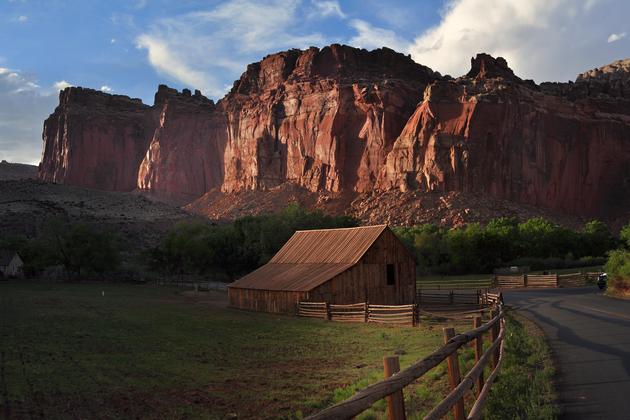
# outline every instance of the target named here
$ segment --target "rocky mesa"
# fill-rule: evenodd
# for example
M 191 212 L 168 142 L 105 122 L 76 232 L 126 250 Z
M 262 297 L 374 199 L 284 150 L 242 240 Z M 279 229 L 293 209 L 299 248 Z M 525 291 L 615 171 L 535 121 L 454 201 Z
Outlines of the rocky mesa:
M 481 54 L 471 59 L 471 71 L 456 79 L 442 75 L 388 48 L 366 51 L 336 44 L 320 49 L 292 50 L 265 57 L 261 62 L 250 64 L 228 94 L 216 103 L 195 92 L 159 87 L 153 107 L 134 99 L 80 88 L 68 88 L 60 93 L 60 104 L 44 125 L 44 152 L 38 175 L 44 180 L 106 190 L 130 191 L 137 189 L 190 202 L 205 195 L 193 208 L 211 205 L 216 194 L 271 190 L 287 184 L 327 197 L 380 193 L 460 193 L 525 204 L 575 216 L 614 218 L 630 209 L 630 60 L 624 60 L 580 74 L 574 83 L 537 83 L 517 77 L 504 59 Z

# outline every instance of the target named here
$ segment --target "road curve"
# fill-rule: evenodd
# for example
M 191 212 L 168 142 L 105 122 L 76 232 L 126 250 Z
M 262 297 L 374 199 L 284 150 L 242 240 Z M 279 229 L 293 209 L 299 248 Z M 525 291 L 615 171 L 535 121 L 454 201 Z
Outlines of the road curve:
M 630 301 L 617 300 L 604 296 L 594 287 L 572 289 L 520 290 L 504 291 L 505 302 L 539 325 L 543 330 L 552 349 L 558 373 L 557 383 L 562 410 L 561 419 L 630 419 Z

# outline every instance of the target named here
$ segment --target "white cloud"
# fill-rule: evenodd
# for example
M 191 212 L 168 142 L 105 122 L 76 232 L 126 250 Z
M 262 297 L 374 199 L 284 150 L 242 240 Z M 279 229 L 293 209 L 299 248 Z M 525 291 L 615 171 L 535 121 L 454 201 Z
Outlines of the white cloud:
M 18 16 L 16 20 L 21 23 L 24 23 L 28 21 L 28 16 L 24 15 Z
M 539 82 L 547 80 L 572 80 L 580 72 L 626 56 L 628 52 L 618 48 L 601 49 L 601 40 L 608 36 L 610 27 L 617 27 L 627 24 L 627 17 L 630 13 L 630 2 L 622 0 L 452 0 L 447 3 L 440 23 L 417 38 L 410 49 L 414 60 L 441 72 L 457 76 L 468 72 L 471 55 L 482 52 L 505 57 L 510 65 L 520 77 L 533 78 Z
M 6 68 L 0 68 L 0 126 L 0 160 L 37 164 L 40 158 L 42 129 L 44 120 L 55 108 L 57 101 L 56 95 L 52 95 L 50 90 L 41 88 L 33 77 L 20 71 Z
M 114 90 L 110 87 L 106 85 L 102 85 L 104 86 L 101 86 L 100 91 L 104 92 L 105 93 L 112 93 L 113 91 Z
M 322 1 L 312 0 L 312 3 L 316 10 L 318 15 L 322 17 L 332 17 L 330 16 L 338 17 L 342 19 L 346 19 L 346 16 L 338 2 L 339 1 Z
M 358 47 L 369 49 L 380 48 L 384 46 L 395 50 L 399 52 L 407 53 L 409 49 L 410 43 L 402 38 L 398 37 L 394 31 L 376 27 L 363 20 L 355 19 L 350 21 L 350 26 L 354 28 L 358 33 L 349 41 L 351 45 Z
M 137 37 L 136 47 L 147 50 L 149 62 L 158 72 L 172 79 L 198 89 L 210 96 L 219 97 L 224 95 L 225 73 L 235 78 L 253 61 L 258 61 L 263 55 L 289 48 L 304 48 L 314 45 L 322 45 L 327 43 L 325 38 L 318 33 L 312 33 L 304 29 L 300 17 L 300 0 L 269 0 L 265 1 L 243 0 L 229 0 L 214 8 L 160 20 L 149 30 Z
M 117 41 L 117 39 L 115 38 L 111 38 L 110 40 L 110 44 L 115 44 Z
M 64 80 L 62 80 L 54 83 L 53 86 L 57 91 L 63 90 L 68 87 L 72 87 L 73 85 L 68 82 Z
M 607 40 L 608 43 L 612 43 L 620 40 L 626 37 L 627 33 L 625 32 L 621 32 L 623 33 L 616 33 L 610 34 L 610 35 Z

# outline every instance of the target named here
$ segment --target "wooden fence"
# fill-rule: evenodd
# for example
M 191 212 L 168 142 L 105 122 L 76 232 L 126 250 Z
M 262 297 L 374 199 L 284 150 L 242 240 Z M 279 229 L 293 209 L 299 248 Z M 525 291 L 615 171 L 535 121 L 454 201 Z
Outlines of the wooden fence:
M 483 413 L 483 408 L 491 387 L 498 374 L 503 359 L 505 330 L 504 314 L 501 295 L 495 299 L 498 303 L 492 313 L 492 317 L 486 324 L 482 324 L 481 316 L 473 319 L 473 329 L 461 334 L 455 334 L 454 328 L 444 328 L 444 346 L 400 372 L 398 357 L 384 357 L 385 379 L 367 387 L 348 399 L 308 418 L 315 420 L 349 419 L 370 408 L 376 401 L 386 398 L 388 406 L 388 419 L 393 420 L 405 419 L 403 389 L 446 360 L 451 392 L 425 416 L 425 420 L 432 420 L 442 418 L 452 409 L 454 420 L 473 419 L 480 419 Z M 474 340 L 475 364 L 465 376 L 461 377 L 458 355 L 458 349 Z M 474 389 L 476 400 L 466 415 L 464 401 L 465 393 Z M 484 335 L 490 331 L 490 346 L 483 352 Z M 493 368 L 488 378 L 484 380 L 484 368 L 490 364 Z
M 558 287 L 558 274 L 552 274 L 550 275 L 526 275 L 525 280 L 526 281 L 525 286 L 529 288 L 551 288 Z
M 319 318 L 342 322 L 367 322 L 405 325 L 415 325 L 417 318 L 416 304 L 400 305 L 377 305 L 365 303 L 347 304 L 329 304 L 325 302 L 299 302 L 297 306 L 297 314 L 300 316 Z
M 495 278 L 495 286 L 499 288 L 514 288 L 525 287 L 525 275 L 497 275 Z
M 600 272 L 578 273 L 569 274 L 551 274 L 547 275 L 537 274 L 529 274 L 497 275 L 492 278 L 482 279 L 455 279 L 449 278 L 424 280 L 420 278 L 417 282 L 417 290 L 421 293 L 431 294 L 436 291 L 473 290 L 477 290 L 497 288 L 521 288 L 525 287 L 538 288 L 573 287 L 582 287 L 596 282 Z
M 582 287 L 595 282 L 601 273 L 597 272 L 590 272 L 588 273 L 555 274 L 541 275 L 528 274 L 524 275 L 513 275 L 509 276 L 505 275 L 496 276 L 495 287 L 502 288 L 517 288 L 521 287 L 534 288 L 578 287 Z
M 439 318 L 455 318 L 443 312 L 458 312 L 466 318 L 483 312 L 488 308 L 502 303 L 501 294 L 484 291 L 476 291 L 475 293 L 459 294 L 451 292 L 447 293 L 422 294 L 423 301 L 419 299 L 417 304 L 395 305 L 379 305 L 366 303 L 346 304 L 329 304 L 325 302 L 299 302 L 297 306 L 297 316 L 318 318 L 341 322 L 366 322 L 405 325 L 416 325 L 419 321 L 420 315 Z M 462 312 L 462 309 L 475 309 Z
M 451 278 L 433 279 L 418 279 L 416 285 L 418 290 L 453 290 L 470 289 L 474 290 L 481 289 L 488 289 L 493 287 L 494 283 L 494 277 L 489 277 L 484 279 L 456 279 Z

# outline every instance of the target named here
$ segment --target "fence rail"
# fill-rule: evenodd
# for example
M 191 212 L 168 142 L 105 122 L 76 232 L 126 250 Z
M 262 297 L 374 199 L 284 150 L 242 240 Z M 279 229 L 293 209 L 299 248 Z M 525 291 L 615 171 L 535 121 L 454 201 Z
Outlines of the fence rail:
M 325 302 L 298 302 L 296 311 L 299 316 L 325 319 L 340 322 L 367 322 L 387 324 L 410 325 L 416 325 L 419 321 L 420 314 L 430 316 L 434 315 L 438 318 L 453 318 L 455 317 L 437 313 L 446 311 L 451 312 L 457 311 L 457 315 L 481 314 L 484 310 L 501 302 L 499 293 L 484 291 L 466 295 L 458 295 L 451 293 L 422 294 L 427 299 L 416 304 L 396 305 L 382 305 L 365 303 L 347 304 L 329 304 Z M 471 307 L 476 309 L 469 311 Z
M 417 281 L 417 290 L 422 294 L 425 290 L 438 291 L 451 291 L 468 289 L 469 290 L 477 290 L 497 288 L 521 288 L 525 287 L 532 288 L 578 287 L 582 287 L 595 282 L 602 272 L 577 272 L 569 274 L 529 274 L 495 275 L 494 277 L 486 279 L 463 279 L 423 280 L 421 279 Z
M 358 391 L 355 395 L 308 418 L 313 420 L 348 419 L 358 415 L 369 408 L 377 401 L 386 398 L 388 403 L 388 419 L 393 420 L 405 419 L 404 399 L 402 395 L 403 389 L 446 360 L 448 364 L 448 371 L 451 391 L 441 402 L 432 409 L 425 419 L 436 419 L 442 417 L 453 409 L 453 417 L 457 420 L 480 418 L 489 391 L 498 373 L 503 357 L 503 345 L 505 334 L 505 321 L 501 294 L 495 298 L 497 302 L 491 318 L 486 324 L 482 324 L 481 317 L 475 317 L 473 321 L 473 329 L 464 333 L 456 335 L 453 328 L 444 328 L 444 346 L 402 371 L 398 372 L 398 361 L 396 357 L 384 357 L 385 379 Z M 475 349 L 475 364 L 462 380 L 459 367 L 458 349 L 474 340 Z M 476 399 L 468 414 L 465 413 L 464 398 L 466 392 L 476 387 Z M 483 335 L 489 330 L 491 334 L 491 342 L 489 347 L 483 352 Z M 483 376 L 484 368 L 492 363 L 492 372 L 484 382 Z

